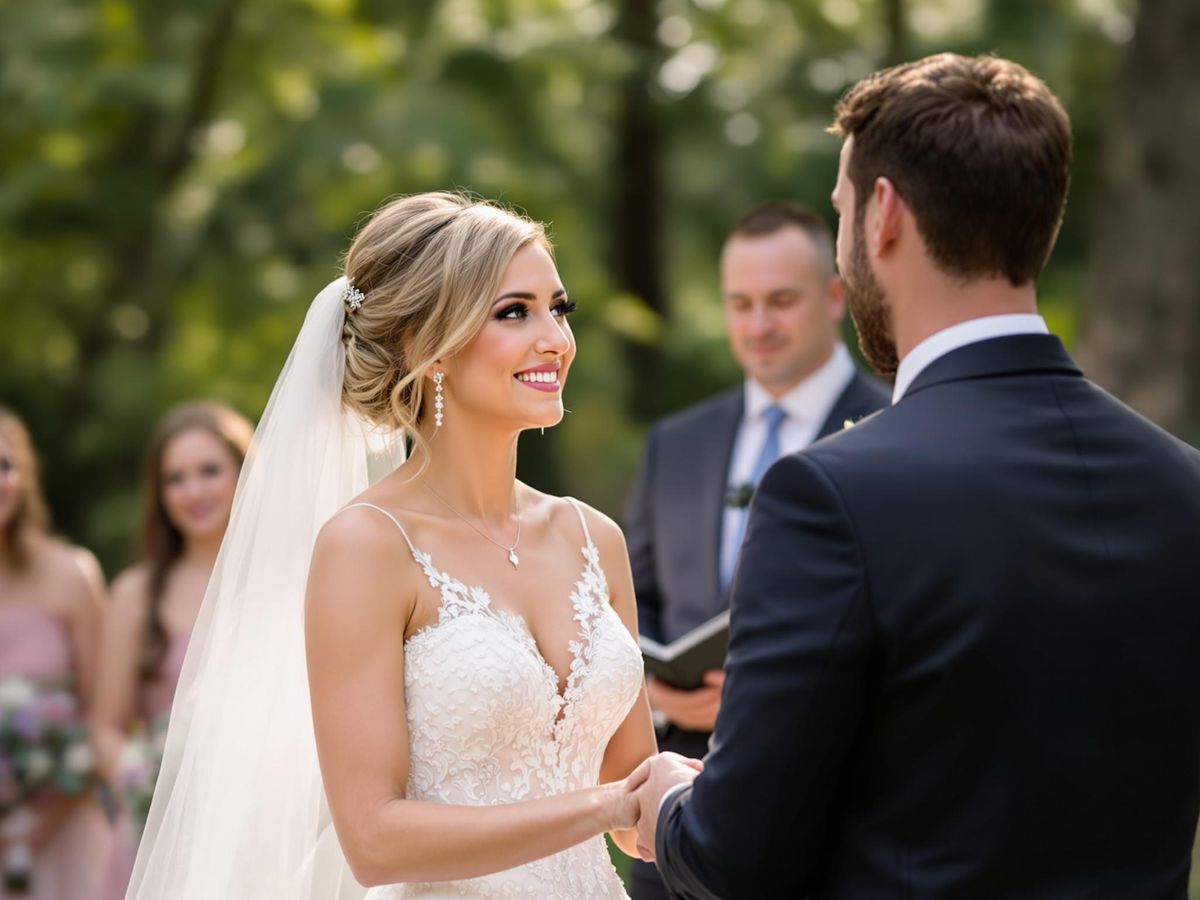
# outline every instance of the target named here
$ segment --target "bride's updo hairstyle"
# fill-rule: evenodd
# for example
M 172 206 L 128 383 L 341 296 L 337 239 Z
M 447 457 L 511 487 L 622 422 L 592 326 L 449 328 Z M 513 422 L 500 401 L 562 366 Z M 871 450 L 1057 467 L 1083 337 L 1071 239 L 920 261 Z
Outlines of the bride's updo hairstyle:
M 519 249 L 535 241 L 552 251 L 542 225 L 490 203 L 454 193 L 438 192 L 401 197 L 381 207 L 354 238 L 345 260 L 345 275 L 365 297 L 357 308 L 347 305 L 343 338 L 345 350 L 344 403 L 368 421 L 389 428 L 403 428 L 417 444 L 425 444 L 418 432 L 427 374 L 438 359 L 461 351 L 482 329 L 507 266 Z

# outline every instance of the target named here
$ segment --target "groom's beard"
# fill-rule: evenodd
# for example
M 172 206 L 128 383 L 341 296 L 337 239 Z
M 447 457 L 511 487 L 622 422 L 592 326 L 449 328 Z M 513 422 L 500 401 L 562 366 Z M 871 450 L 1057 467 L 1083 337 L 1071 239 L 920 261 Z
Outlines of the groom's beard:
M 860 349 L 868 362 L 881 377 L 892 378 L 899 367 L 891 319 L 891 314 L 884 290 L 875 277 L 868 260 L 864 235 L 862 229 L 855 227 L 849 269 L 843 275 L 847 304 L 858 335 Z

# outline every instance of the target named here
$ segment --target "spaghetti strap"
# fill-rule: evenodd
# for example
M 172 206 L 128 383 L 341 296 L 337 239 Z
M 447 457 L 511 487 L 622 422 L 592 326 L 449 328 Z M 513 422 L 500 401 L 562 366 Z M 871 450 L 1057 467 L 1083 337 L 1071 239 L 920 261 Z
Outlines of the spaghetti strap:
M 404 528 L 394 514 L 383 508 L 373 504 L 365 502 L 361 502 L 344 506 L 343 510 L 361 507 L 373 509 L 383 514 L 394 523 L 401 533 L 412 554 L 416 557 L 418 552 L 408 536 Z
M 585 539 L 586 546 L 594 546 L 582 507 L 578 500 L 572 497 L 565 498 L 575 509 L 580 519 Z

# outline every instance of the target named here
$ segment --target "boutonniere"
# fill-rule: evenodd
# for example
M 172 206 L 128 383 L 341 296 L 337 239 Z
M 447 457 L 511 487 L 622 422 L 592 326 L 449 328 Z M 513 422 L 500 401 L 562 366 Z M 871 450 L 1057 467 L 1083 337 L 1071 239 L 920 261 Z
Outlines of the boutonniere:
M 754 494 L 754 485 L 749 482 L 744 482 L 740 484 L 727 486 L 725 497 L 725 505 L 732 508 L 742 509 L 748 507 Z
M 851 429 L 856 423 L 853 419 L 846 419 L 843 423 L 843 430 Z

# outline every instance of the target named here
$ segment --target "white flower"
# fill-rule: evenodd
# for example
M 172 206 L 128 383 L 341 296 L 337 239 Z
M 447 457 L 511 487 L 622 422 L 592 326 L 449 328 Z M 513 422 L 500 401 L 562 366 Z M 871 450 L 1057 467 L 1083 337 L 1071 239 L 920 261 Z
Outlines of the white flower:
M 130 770 L 138 768 L 149 762 L 150 754 L 147 744 L 141 739 L 133 739 L 126 742 L 119 756 L 118 765 L 118 770 Z
M 85 743 L 79 743 L 70 747 L 64 755 L 63 765 L 67 772 L 76 775 L 85 775 L 90 772 L 93 766 L 93 759 L 90 747 Z
M 21 678 L 10 678 L 8 679 L 0 679 L 0 710 L 7 712 L 12 712 L 26 707 L 33 702 L 36 697 L 36 687 L 31 683 Z
M 4 870 L 9 873 L 28 873 L 32 868 L 32 851 L 29 845 L 22 840 L 9 846 L 4 856 Z
M 54 757 L 48 752 L 40 748 L 35 748 L 27 754 L 25 761 L 30 781 L 38 782 L 48 777 L 54 771 Z

